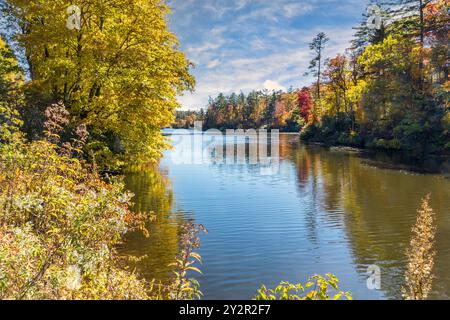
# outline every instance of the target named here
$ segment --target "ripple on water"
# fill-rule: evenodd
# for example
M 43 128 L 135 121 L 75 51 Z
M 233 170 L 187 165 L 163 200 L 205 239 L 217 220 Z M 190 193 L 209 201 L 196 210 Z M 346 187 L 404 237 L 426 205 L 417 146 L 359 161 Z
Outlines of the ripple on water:
M 166 265 L 173 259 L 177 249 L 176 237 L 181 223 L 189 218 L 208 227 L 209 234 L 202 237 L 202 246 L 199 250 L 204 262 L 199 280 L 206 299 L 245 299 L 253 297 L 261 283 L 272 287 L 283 280 L 295 282 L 303 281 L 312 274 L 332 272 L 340 278 L 342 288 L 350 290 L 358 299 L 383 298 L 399 298 L 405 263 L 405 250 L 409 243 L 411 227 L 414 223 L 416 210 L 422 197 L 431 192 L 431 204 L 436 213 L 438 223 L 436 267 L 436 278 L 433 297 L 447 298 L 450 291 L 450 239 L 447 234 L 450 229 L 450 181 L 441 175 L 413 174 L 390 169 L 363 157 L 360 153 L 331 152 L 321 147 L 310 148 L 300 144 L 290 136 L 280 136 L 282 158 L 278 172 L 271 176 L 261 175 L 260 166 L 247 164 L 239 165 L 177 165 L 171 162 L 169 151 L 162 165 L 169 181 L 167 196 L 161 193 L 161 181 L 153 175 L 131 174 L 127 177 L 127 185 L 137 196 L 135 200 L 137 208 L 156 211 L 158 217 L 149 239 L 130 234 L 123 251 L 135 254 L 149 254 L 140 269 L 148 278 L 171 274 Z M 373 263 L 382 268 L 382 290 L 378 292 L 366 288 L 367 267 Z

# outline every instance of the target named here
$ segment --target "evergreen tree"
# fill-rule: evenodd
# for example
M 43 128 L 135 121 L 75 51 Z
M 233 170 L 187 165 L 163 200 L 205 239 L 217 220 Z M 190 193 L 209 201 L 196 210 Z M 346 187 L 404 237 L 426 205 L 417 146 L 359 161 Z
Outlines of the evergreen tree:
M 276 107 L 277 97 L 275 93 L 271 93 L 273 94 L 268 97 L 267 106 L 267 107 L 264 113 L 264 123 L 265 123 L 267 127 L 272 127 L 275 115 Z
M 312 41 L 309 45 L 310 50 L 314 51 L 314 57 L 311 61 L 309 67 L 309 72 L 306 74 L 311 74 L 317 79 L 316 84 L 316 90 L 317 100 L 320 107 L 321 101 L 321 92 L 320 92 L 322 69 L 323 57 L 324 49 L 326 44 L 329 40 L 325 33 L 320 32 Z

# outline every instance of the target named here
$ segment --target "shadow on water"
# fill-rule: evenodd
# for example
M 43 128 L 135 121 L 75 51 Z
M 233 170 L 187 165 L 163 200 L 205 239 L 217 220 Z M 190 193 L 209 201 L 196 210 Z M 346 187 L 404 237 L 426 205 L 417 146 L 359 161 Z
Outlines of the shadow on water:
M 363 163 L 385 169 L 402 170 L 425 174 L 441 174 L 450 177 L 450 157 L 436 156 L 416 157 L 408 153 L 393 151 L 365 151 L 360 153 L 364 159 Z

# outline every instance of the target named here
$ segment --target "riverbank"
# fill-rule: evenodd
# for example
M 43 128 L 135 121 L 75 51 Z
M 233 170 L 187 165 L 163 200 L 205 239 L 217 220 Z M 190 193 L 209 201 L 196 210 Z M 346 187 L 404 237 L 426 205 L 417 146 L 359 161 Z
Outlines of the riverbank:
M 331 129 L 324 123 L 319 124 L 309 124 L 303 128 L 300 134 L 300 139 L 304 142 L 311 144 L 318 144 L 329 147 L 343 147 L 364 150 L 403 153 L 408 155 L 409 157 L 419 159 L 434 156 L 450 159 L 450 143 L 446 143 L 444 138 L 441 142 L 439 139 L 430 141 L 424 140 L 422 142 L 418 136 L 415 143 L 404 143 L 396 137 L 386 138 L 382 138 L 382 136 L 367 132 L 364 133 L 350 130 L 342 131 Z
M 355 146 L 350 144 L 346 145 L 337 143 L 333 144 L 328 143 L 301 139 L 302 143 L 311 146 L 323 147 L 332 152 L 338 152 L 358 154 L 364 158 L 364 162 L 372 166 L 380 168 L 414 172 L 424 174 L 441 174 L 447 177 L 450 177 L 450 154 L 445 153 L 439 154 L 429 154 L 418 156 L 406 150 L 386 149 L 369 147 Z

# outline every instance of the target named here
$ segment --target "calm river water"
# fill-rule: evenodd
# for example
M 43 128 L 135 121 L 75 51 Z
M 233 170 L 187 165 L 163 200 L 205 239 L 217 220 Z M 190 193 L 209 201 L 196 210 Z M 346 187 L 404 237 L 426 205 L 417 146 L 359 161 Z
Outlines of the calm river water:
M 157 219 L 150 227 L 151 235 L 148 239 L 136 233 L 129 234 L 122 250 L 127 253 L 148 256 L 136 266 L 138 271 L 149 279 L 167 280 L 171 275 L 169 265 L 177 253 L 180 225 L 189 220 L 205 225 L 210 233 L 201 237 L 202 245 L 198 252 L 203 256 L 202 275 L 197 276 L 206 299 L 251 299 L 262 284 L 272 287 L 281 281 L 302 282 L 314 274 L 333 273 L 339 277 L 341 289 L 351 291 L 355 299 L 400 299 L 405 263 L 405 251 L 410 241 L 410 233 L 421 198 L 431 192 L 431 205 L 436 213 L 437 225 L 435 276 L 433 298 L 450 299 L 450 167 L 448 162 L 418 164 L 422 172 L 412 171 L 389 156 L 371 156 L 361 153 L 301 144 L 297 135 L 281 134 L 279 145 L 279 163 L 270 174 L 260 168 L 268 164 L 254 163 L 244 157 L 230 163 L 218 161 L 211 141 L 205 144 L 203 150 L 193 147 L 191 138 L 173 135 L 175 149 L 166 153 L 158 171 L 128 174 L 126 178 L 127 187 L 135 194 L 135 210 L 155 212 Z M 381 290 L 370 290 L 367 286 L 367 267 L 374 264 L 381 268 Z M 246 145 L 246 140 L 237 139 L 236 145 Z

